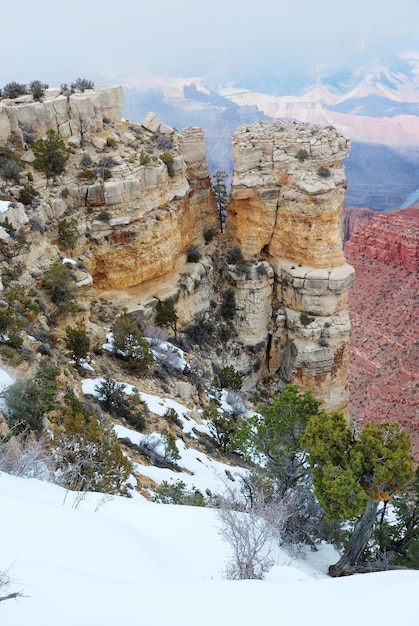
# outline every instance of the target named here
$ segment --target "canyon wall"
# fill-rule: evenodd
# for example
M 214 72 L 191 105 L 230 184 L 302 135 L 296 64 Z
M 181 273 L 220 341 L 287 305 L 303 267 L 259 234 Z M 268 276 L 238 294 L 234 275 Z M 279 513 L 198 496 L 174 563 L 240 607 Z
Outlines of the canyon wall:
M 349 299 L 350 312 L 352 324 L 350 381 L 350 414 L 361 425 L 366 421 L 379 422 L 385 420 L 398 420 L 412 436 L 412 449 L 415 459 L 419 459 L 419 376 L 418 372 L 419 350 L 419 320 L 418 316 L 419 278 L 419 208 L 411 208 L 396 212 L 377 215 L 369 221 L 358 226 L 357 230 L 345 247 L 345 254 L 356 270 L 356 280 Z
M 205 346 L 191 346 L 191 364 L 200 380 L 211 382 L 218 369 L 232 364 L 241 374 L 245 391 L 261 385 L 273 396 L 289 382 L 313 391 L 328 410 L 348 410 L 349 330 L 347 294 L 353 279 L 353 270 L 343 256 L 340 220 L 346 183 L 342 161 L 349 153 L 349 142 L 334 129 L 287 121 L 262 122 L 238 128 L 232 137 L 235 166 L 227 212 L 226 233 L 219 233 L 218 215 L 207 164 L 203 131 L 197 127 L 187 128 L 180 134 L 149 112 L 140 124 L 121 121 L 122 93 L 119 88 L 97 88 L 81 94 L 50 96 L 40 103 L 5 103 L 0 111 L 0 132 L 14 132 L 22 140 L 22 160 L 30 171 L 39 196 L 30 206 L 20 209 L 27 213 L 25 227 L 27 231 L 37 224 L 25 275 L 38 280 L 52 261 L 64 257 L 57 243 L 57 225 L 64 218 L 76 221 L 79 237 L 73 251 L 78 286 L 84 287 L 85 319 L 100 301 L 112 303 L 114 312 L 129 310 L 145 325 L 152 323 L 157 302 L 171 296 L 176 301 L 180 327 L 184 328 L 201 313 L 213 322 L 213 337 L 205 337 Z M 50 184 L 32 167 L 33 155 L 25 146 L 25 136 L 42 136 L 51 127 L 73 148 L 64 172 Z M 195 263 L 187 261 L 189 247 L 198 246 L 200 258 Z M 240 247 L 240 258 L 232 259 L 228 251 Z M 228 298 L 230 303 L 228 315 L 222 310 Z M 94 315 L 96 327 L 104 319 Z M 6 191 L 17 194 L 11 186 Z
M 349 153 L 349 141 L 332 128 L 324 128 L 286 121 L 275 121 L 240 127 L 233 135 L 234 172 L 230 199 L 228 207 L 227 236 L 239 245 L 246 260 L 255 262 L 266 259 L 274 270 L 270 293 L 265 293 L 264 311 L 270 311 L 270 320 L 263 337 L 258 337 L 260 349 L 266 354 L 260 375 L 272 389 L 288 383 L 297 383 L 304 389 L 311 389 L 328 409 L 346 411 L 348 407 L 349 332 L 348 291 L 354 277 L 353 268 L 345 262 L 342 247 L 341 214 L 346 183 L 342 161 Z M 251 345 L 245 325 L 241 325 L 238 334 L 243 344 Z M 257 293 L 253 285 L 249 285 L 250 293 Z

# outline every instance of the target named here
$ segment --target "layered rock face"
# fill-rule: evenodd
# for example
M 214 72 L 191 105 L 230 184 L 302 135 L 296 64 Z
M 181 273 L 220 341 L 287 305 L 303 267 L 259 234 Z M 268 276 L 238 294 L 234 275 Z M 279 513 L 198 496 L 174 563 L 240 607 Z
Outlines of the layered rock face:
M 369 222 L 360 225 L 354 235 L 345 247 L 345 254 L 356 270 L 356 279 L 349 298 L 350 312 L 352 323 L 350 380 L 351 415 L 361 424 L 366 421 L 398 420 L 412 436 L 412 449 L 415 459 L 419 458 L 419 376 L 418 372 L 419 350 L 419 322 L 417 300 L 419 292 L 419 266 L 417 254 L 419 243 L 419 208 L 378 215 Z
M 152 161 L 146 165 L 134 164 L 119 173 L 118 181 L 88 186 L 87 191 L 87 205 L 112 212 L 108 223 L 93 219 L 91 227 L 91 239 L 97 244 L 90 265 L 96 287 L 102 290 L 127 290 L 151 282 L 162 283 L 177 266 L 191 244 L 201 242 L 203 229 L 217 226 L 216 212 L 205 155 L 204 135 L 201 129 L 189 128 L 179 137 L 172 135 L 174 158 L 172 176 L 162 161 Z
M 80 93 L 61 95 L 58 90 L 49 90 L 43 102 L 27 102 L 32 98 L 26 95 L 21 103 L 15 100 L 0 103 L 0 145 L 5 145 L 11 133 L 15 134 L 25 140 L 26 135 L 34 137 L 41 137 L 45 135 L 48 129 L 52 129 L 64 138 L 76 137 L 76 143 L 79 139 L 80 124 L 85 123 L 85 133 L 94 134 L 103 131 L 104 123 L 120 123 L 123 104 L 123 89 L 119 86 L 113 87 L 100 87 Z
M 313 391 L 329 410 L 346 410 L 348 406 L 347 382 L 349 362 L 349 342 L 348 289 L 354 278 L 353 268 L 345 263 L 342 248 L 341 214 L 346 183 L 342 161 L 349 153 L 349 141 L 332 128 L 324 128 L 292 122 L 262 122 L 248 127 L 240 127 L 233 135 L 233 151 L 235 162 L 227 225 L 227 235 L 236 240 L 247 260 L 265 258 L 275 271 L 270 293 L 266 295 L 264 307 L 270 313 L 270 321 L 263 339 L 259 338 L 266 355 L 262 373 L 274 387 L 291 382 Z M 238 331 L 242 343 L 249 343 L 248 332 L 243 324 Z
M 347 249 L 356 256 L 364 255 L 372 261 L 377 261 L 382 264 L 396 263 L 407 270 L 418 272 L 419 266 L 419 209 L 409 208 L 399 211 L 382 214 L 378 214 L 353 235 Z

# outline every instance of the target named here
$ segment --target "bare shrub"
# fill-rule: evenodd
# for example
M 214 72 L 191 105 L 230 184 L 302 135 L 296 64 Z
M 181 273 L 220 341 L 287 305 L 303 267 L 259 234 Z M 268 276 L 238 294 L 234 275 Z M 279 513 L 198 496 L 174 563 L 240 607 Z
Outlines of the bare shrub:
M 28 478 L 34 478 L 48 481 L 53 479 L 53 475 L 51 470 L 52 462 L 52 456 L 47 450 L 42 440 L 24 439 L 23 434 L 8 440 L 0 441 L 0 470 L 11 475 Z
M 223 539 L 229 543 L 232 551 L 231 557 L 227 564 L 225 572 L 227 578 L 232 580 L 253 579 L 262 579 L 267 571 L 273 566 L 274 562 L 272 557 L 275 544 L 279 545 L 282 530 L 291 514 L 289 503 L 285 499 L 277 502 L 266 499 L 263 490 L 258 490 L 253 496 L 251 506 L 245 501 L 243 490 L 239 493 L 229 490 L 227 497 L 222 497 L 219 502 L 218 516 L 221 522 L 220 533 Z

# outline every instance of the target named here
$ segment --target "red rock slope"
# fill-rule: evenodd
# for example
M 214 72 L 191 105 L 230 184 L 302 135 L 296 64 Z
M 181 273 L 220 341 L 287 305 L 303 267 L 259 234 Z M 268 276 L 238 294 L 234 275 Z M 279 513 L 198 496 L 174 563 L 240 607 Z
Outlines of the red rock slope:
M 356 279 L 350 293 L 350 311 L 352 323 L 350 382 L 351 416 L 361 424 L 365 421 L 399 420 L 411 434 L 415 459 L 419 463 L 419 209 L 410 208 L 402 211 L 378 215 L 369 221 L 360 224 L 345 248 L 346 259 L 356 268 Z

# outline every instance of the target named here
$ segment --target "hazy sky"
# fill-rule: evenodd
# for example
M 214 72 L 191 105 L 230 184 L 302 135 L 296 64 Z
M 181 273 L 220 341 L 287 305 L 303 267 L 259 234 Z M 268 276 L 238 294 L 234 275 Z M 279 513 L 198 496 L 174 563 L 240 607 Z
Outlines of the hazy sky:
M 0 86 L 11 80 L 22 82 L 39 79 L 54 85 L 72 81 L 79 76 L 104 81 L 123 81 L 124 77 L 151 73 L 174 76 L 206 76 L 214 80 L 250 76 L 283 74 L 322 66 L 348 62 L 352 64 L 382 59 L 392 52 L 419 48 L 419 0 L 251 0 L 119 0 L 114 2 L 91 0 L 72 0 L 62 3 L 57 0 L 9 0 L 0 10 L 2 57 L 0 65 Z

